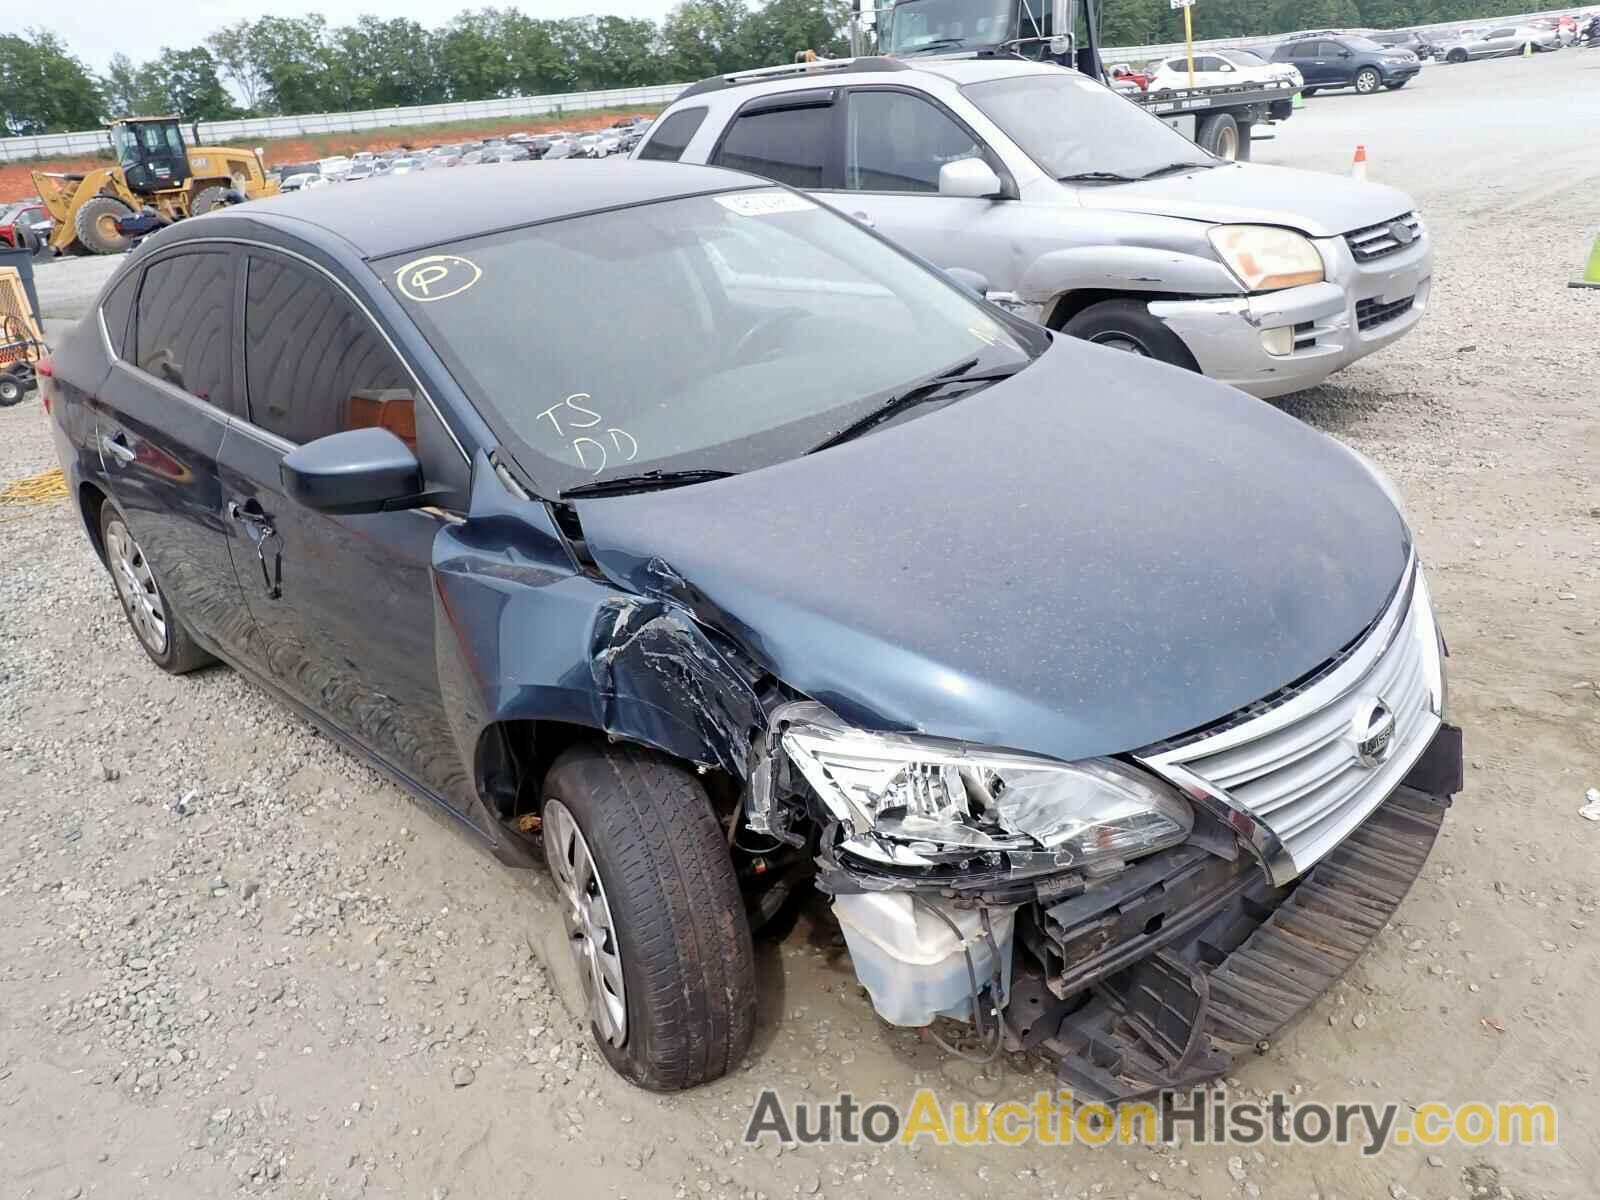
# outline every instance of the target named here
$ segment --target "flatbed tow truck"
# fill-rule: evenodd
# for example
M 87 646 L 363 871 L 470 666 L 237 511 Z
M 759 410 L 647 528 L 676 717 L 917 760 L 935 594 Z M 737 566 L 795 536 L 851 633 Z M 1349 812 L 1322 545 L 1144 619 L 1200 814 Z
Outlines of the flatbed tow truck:
M 852 0 L 851 49 L 854 58 L 868 53 L 866 16 L 875 16 L 878 54 L 901 59 L 1012 56 L 1055 62 L 1101 80 L 1131 102 L 1150 111 L 1212 153 L 1231 160 L 1248 160 L 1257 128 L 1290 118 L 1296 86 L 1287 80 L 1148 91 L 1113 85 L 1099 54 L 1100 0 L 1001 0 L 890 0 L 874 9 Z

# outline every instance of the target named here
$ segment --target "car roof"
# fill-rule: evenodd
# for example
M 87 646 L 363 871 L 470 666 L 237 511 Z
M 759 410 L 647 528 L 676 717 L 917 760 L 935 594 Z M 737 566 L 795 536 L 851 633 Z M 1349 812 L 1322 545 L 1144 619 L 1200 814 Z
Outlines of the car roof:
M 459 167 L 449 173 L 429 171 L 403 176 L 386 185 L 381 199 L 361 190 L 332 187 L 250 201 L 247 215 L 288 234 L 298 233 L 297 226 L 313 225 L 340 238 L 367 258 L 379 258 L 408 249 L 464 239 L 485 233 L 602 210 L 712 192 L 772 185 L 753 176 L 717 168 L 662 162 L 570 162 L 556 166 L 534 162 Z M 210 232 L 204 216 L 174 225 L 172 233 L 205 236 Z M 473 186 L 473 171 L 487 171 L 478 186 Z

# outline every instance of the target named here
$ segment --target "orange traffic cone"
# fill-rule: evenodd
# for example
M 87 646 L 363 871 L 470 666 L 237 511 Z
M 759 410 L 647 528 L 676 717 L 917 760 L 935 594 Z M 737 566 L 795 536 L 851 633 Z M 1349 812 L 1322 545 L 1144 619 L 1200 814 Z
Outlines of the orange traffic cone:
M 1367 154 L 1364 144 L 1358 144 L 1355 149 L 1351 172 L 1353 178 L 1365 181 L 1367 177 Z

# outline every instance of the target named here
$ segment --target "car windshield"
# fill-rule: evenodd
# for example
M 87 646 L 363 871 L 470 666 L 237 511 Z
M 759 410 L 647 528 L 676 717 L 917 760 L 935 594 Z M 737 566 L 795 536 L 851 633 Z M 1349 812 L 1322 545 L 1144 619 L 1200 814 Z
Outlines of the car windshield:
M 1220 57 L 1237 65 L 1253 67 L 1266 64 L 1266 60 L 1259 55 L 1247 50 L 1220 50 L 1215 53 Z
M 962 91 L 1053 179 L 1091 176 L 1115 179 L 1137 179 L 1182 163 L 1204 168 L 1217 162 L 1176 131 L 1111 90 L 1069 71 L 1043 71 L 967 85 Z
M 1013 36 L 1010 23 L 1013 0 L 902 0 L 889 13 L 887 53 L 904 57 L 924 53 L 943 53 L 967 47 L 995 45 Z
M 1342 44 L 1347 48 L 1355 50 L 1376 51 L 1381 52 L 1390 49 L 1364 37 L 1348 36 L 1342 39 Z
M 374 263 L 374 268 L 546 496 L 600 478 L 654 471 L 746 471 L 798 456 L 905 389 L 958 366 L 998 371 L 1025 364 L 1045 343 L 1014 332 L 965 292 L 831 211 L 785 189 L 763 189 L 681 198 L 559 220 L 415 251 Z M 601 342 L 604 330 L 641 329 L 646 336 Z

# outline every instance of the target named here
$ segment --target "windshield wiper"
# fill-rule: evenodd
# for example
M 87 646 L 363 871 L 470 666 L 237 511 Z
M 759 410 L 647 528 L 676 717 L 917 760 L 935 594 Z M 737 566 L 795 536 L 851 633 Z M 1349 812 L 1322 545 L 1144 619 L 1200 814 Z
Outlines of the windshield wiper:
M 1180 161 L 1166 164 L 1141 174 L 1138 178 L 1142 180 L 1149 179 L 1162 175 L 1184 170 L 1207 169 L 1212 168 L 1220 164 L 1212 162 Z
M 916 46 L 899 50 L 895 52 L 901 56 L 918 54 L 929 50 L 963 46 L 967 44 L 964 38 L 956 37 L 941 37 L 932 39 Z
M 1109 182 L 1132 182 L 1137 181 L 1135 177 L 1115 172 L 1101 171 L 1085 171 L 1070 174 L 1059 177 L 1057 181 L 1064 182 L 1088 181 Z
M 973 375 L 965 374 L 980 362 L 979 356 L 964 361 L 926 381 L 890 397 L 883 402 L 806 452 L 814 453 L 856 438 L 908 409 L 931 399 L 948 387 L 996 382 L 1010 377 L 1029 364 L 1030 360 L 990 372 Z
M 560 494 L 561 499 L 622 493 L 676 487 L 733 476 L 739 472 L 709 468 L 688 468 L 675 470 L 651 470 L 636 474 L 615 476 L 583 483 L 563 490 Z

